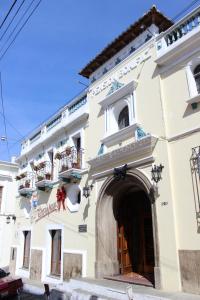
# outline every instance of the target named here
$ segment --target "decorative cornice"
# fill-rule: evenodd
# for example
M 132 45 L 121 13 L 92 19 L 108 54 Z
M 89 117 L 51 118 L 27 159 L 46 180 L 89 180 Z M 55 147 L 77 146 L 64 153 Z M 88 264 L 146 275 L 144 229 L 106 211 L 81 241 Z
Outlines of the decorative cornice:
M 129 84 L 124 85 L 113 92 L 112 94 L 108 95 L 101 101 L 98 103 L 103 107 L 105 107 L 113 103 L 119 99 L 133 92 L 133 91 L 136 87 L 138 82 L 134 80 L 128 83 Z
M 153 163 L 155 161 L 153 156 L 149 156 L 147 157 L 146 157 L 142 159 L 134 161 L 127 163 L 127 165 L 128 169 L 132 168 L 136 168 L 140 167 L 144 165 L 148 165 Z M 111 169 L 106 169 L 105 171 L 93 174 L 92 177 L 94 180 L 108 176 L 112 174 L 113 174 L 113 168 Z M 120 166 L 116 165 L 118 166 L 116 167 L 122 167 Z M 126 173 L 129 174 L 129 173 L 130 172 Z
M 88 163 L 91 167 L 92 168 L 100 168 L 111 163 L 116 164 L 117 162 L 126 160 L 126 162 L 127 162 L 129 158 L 132 162 L 140 157 L 146 157 L 152 154 L 154 148 L 158 139 L 157 137 L 150 135 L 146 137 L 136 142 L 136 141 L 127 145 L 107 153 L 94 158 L 88 161 Z

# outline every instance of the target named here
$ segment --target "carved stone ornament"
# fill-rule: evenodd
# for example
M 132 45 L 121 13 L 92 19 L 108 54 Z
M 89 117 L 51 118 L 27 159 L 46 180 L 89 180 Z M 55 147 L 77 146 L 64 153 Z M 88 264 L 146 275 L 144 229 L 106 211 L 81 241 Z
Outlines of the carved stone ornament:
M 116 180 L 120 180 L 122 179 L 124 180 L 126 176 L 127 168 L 128 168 L 126 163 L 124 166 L 118 168 L 114 168 L 114 176 Z

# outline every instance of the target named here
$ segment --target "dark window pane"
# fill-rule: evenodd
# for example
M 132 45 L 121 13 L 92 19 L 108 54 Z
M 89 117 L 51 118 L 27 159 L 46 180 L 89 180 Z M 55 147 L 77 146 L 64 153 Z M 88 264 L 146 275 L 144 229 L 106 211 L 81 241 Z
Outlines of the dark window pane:
M 118 125 L 119 129 L 122 129 L 128 126 L 129 126 L 129 115 L 128 106 L 127 106 L 123 108 L 119 115 L 118 121 Z
M 1 210 L 2 200 L 3 188 L 4 187 L 0 186 L 0 212 Z
M 194 73 L 193 71 L 194 75 L 194 77 L 196 82 L 197 92 L 200 93 L 200 65 L 199 65 L 194 69 Z

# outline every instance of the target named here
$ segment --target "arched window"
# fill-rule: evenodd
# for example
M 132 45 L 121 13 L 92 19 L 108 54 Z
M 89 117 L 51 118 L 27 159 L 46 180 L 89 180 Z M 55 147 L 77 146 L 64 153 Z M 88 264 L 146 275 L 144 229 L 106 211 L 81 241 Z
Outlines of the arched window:
M 128 126 L 129 126 L 129 115 L 128 106 L 125 106 L 120 113 L 118 119 L 118 125 L 119 129 L 122 129 Z
M 200 91 L 200 65 L 197 65 L 194 70 L 193 72 L 195 81 L 196 83 L 197 91 L 199 95 Z

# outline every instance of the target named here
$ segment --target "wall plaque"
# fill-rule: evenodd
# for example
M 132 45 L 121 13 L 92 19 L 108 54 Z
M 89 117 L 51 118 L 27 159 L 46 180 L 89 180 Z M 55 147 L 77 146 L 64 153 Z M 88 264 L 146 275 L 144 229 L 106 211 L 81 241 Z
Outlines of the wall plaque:
M 79 232 L 87 232 L 87 225 L 85 224 L 81 225 L 78 226 Z

